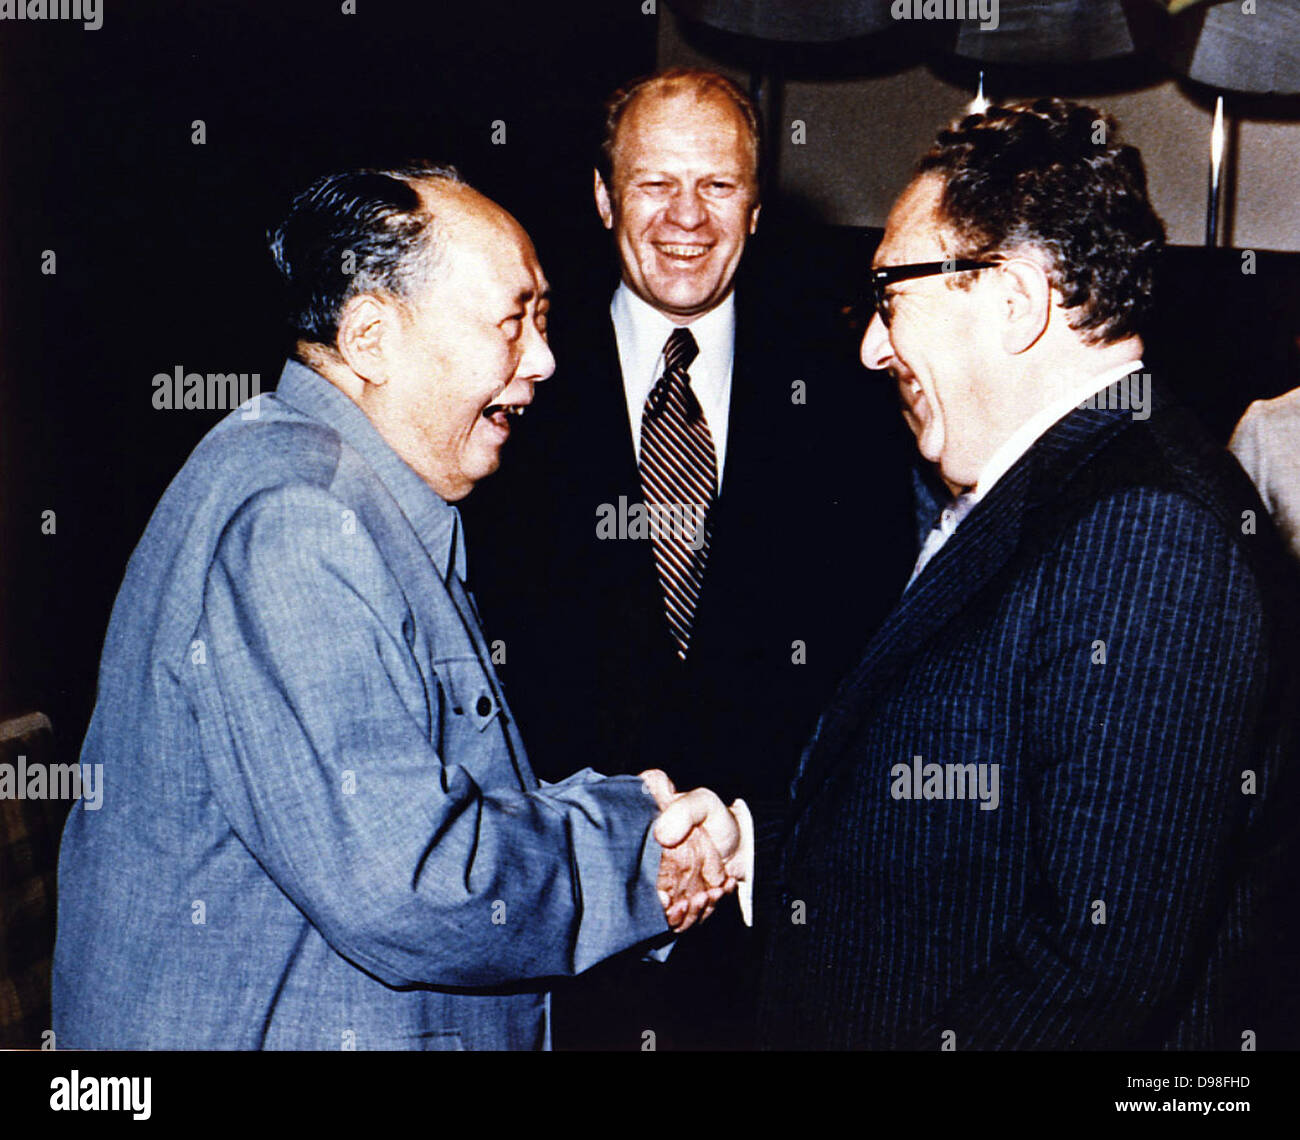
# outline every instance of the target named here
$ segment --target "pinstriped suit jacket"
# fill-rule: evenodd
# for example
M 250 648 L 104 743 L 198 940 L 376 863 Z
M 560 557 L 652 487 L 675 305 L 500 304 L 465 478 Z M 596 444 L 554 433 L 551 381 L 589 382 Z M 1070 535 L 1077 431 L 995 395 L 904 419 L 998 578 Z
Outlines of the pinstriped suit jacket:
M 1289 613 L 1297 594 L 1280 544 L 1243 472 L 1181 410 L 1158 397 L 1148 422 L 1118 410 L 1073 411 L 1044 435 L 973 511 L 909 590 L 823 714 L 793 786 L 794 808 L 768 882 L 763 1021 L 768 1045 L 821 1048 L 1240 1048 L 1248 1030 L 1263 1048 L 1282 1046 L 1293 998 L 1275 987 L 1296 971 L 1284 914 L 1294 911 L 1295 792 L 1296 640 Z M 999 765 L 1000 802 L 993 811 L 967 799 L 901 799 L 894 767 L 920 756 L 923 763 Z

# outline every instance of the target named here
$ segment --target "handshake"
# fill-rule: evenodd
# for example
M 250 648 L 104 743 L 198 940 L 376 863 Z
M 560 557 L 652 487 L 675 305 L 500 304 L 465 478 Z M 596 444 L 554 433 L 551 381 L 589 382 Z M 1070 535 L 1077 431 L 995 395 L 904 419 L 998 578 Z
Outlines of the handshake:
M 661 813 L 653 829 L 662 850 L 657 886 L 668 924 L 678 934 L 710 916 L 721 899 L 752 877 L 752 825 L 743 802 L 736 800 L 729 809 L 715 793 L 705 787 L 679 794 L 667 774 L 654 768 L 640 774 L 648 792 L 653 795 Z

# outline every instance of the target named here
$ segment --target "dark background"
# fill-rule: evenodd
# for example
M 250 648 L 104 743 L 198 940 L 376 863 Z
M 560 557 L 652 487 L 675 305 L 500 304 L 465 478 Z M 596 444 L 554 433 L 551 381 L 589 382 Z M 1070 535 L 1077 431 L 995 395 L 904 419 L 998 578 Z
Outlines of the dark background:
M 61 753 L 76 752 L 89 717 L 100 648 L 121 574 L 157 500 L 196 442 L 225 413 L 153 409 L 153 375 L 173 371 L 259 373 L 263 390 L 274 387 L 285 350 L 276 283 L 262 237 L 295 191 L 324 171 L 422 156 L 456 163 L 472 183 L 510 208 L 533 235 L 544 263 L 601 235 L 590 200 L 591 148 L 606 93 L 654 65 L 656 22 L 632 2 L 426 4 L 359 0 L 357 15 L 343 15 L 339 0 L 108 0 L 97 32 L 63 21 L 0 24 L 0 212 L 0 590 L 0 712 L 37 708 L 51 716 Z M 41 535 L 41 511 L 56 511 L 56 534 Z M 43 250 L 56 251 L 56 275 L 41 275 Z M 506 122 L 506 145 L 492 145 L 492 122 Z M 195 118 L 206 123 L 206 145 L 190 142 Z
M 294 191 L 325 170 L 423 157 L 457 163 L 469 180 L 510 209 L 533 235 L 561 308 L 568 292 L 612 286 L 611 257 L 591 203 L 591 162 L 603 98 L 617 85 L 655 66 L 657 18 L 642 14 L 640 0 L 482 0 L 473 4 L 358 0 L 358 15 L 343 15 L 339 0 L 107 0 L 101 30 L 59 21 L 0 24 L 0 637 L 0 716 L 36 708 L 50 715 L 62 760 L 74 760 L 91 711 L 100 648 L 121 574 L 158 498 L 197 441 L 225 413 L 153 409 L 153 375 L 173 371 L 259 373 L 263 390 L 274 386 L 284 354 L 277 288 L 262 238 Z M 1223 439 L 1248 400 L 1288 389 L 1300 373 L 1300 255 L 1259 254 L 1256 275 L 1242 275 L 1240 253 L 1171 249 L 1164 272 L 1163 304 L 1147 363 L 1171 376 Z M 754 285 L 802 283 L 806 311 L 832 315 L 860 297 L 876 233 L 825 226 L 802 204 L 771 196 L 747 262 Z M 855 351 L 853 325 L 837 325 L 844 352 Z M 40 273 L 44 250 L 56 252 L 57 274 Z M 56 534 L 40 533 L 44 510 L 56 511 Z M 491 144 L 494 120 L 506 123 L 506 145 Z M 206 145 L 190 142 L 195 119 L 206 123 Z M 830 75 L 846 74 L 842 50 Z

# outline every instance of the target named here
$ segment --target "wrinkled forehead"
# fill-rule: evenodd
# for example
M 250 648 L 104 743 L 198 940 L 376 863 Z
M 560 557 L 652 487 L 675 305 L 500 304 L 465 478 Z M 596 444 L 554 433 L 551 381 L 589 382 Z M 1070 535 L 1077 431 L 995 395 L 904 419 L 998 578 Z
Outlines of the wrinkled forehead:
M 893 205 L 888 218 L 885 231 L 873 261 L 876 267 L 906 264 L 942 259 L 949 250 L 938 210 L 944 183 L 937 175 L 924 175 L 910 183 Z
M 545 279 L 531 239 L 514 217 L 496 203 L 468 187 L 428 185 L 420 188 L 427 207 L 435 217 L 439 232 L 436 239 L 442 247 L 441 256 L 457 287 L 489 286 L 514 293 L 545 291 Z

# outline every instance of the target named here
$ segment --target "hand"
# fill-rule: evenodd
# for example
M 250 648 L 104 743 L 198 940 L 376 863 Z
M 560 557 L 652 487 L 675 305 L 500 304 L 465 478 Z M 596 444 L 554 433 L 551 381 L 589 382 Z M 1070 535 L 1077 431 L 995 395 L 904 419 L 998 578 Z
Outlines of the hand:
M 734 879 L 718 878 L 717 869 L 721 864 L 716 851 L 703 833 L 698 829 L 692 832 L 689 838 L 674 848 L 663 848 L 658 883 L 660 897 L 668 924 L 676 932 L 680 933 L 710 917 L 721 898 L 736 888 Z
M 658 882 L 660 896 L 670 928 L 679 933 L 710 916 L 723 895 L 736 889 L 736 875 L 725 861 L 735 856 L 740 842 L 740 830 L 732 813 L 712 791 L 703 788 L 678 795 L 670 779 L 660 770 L 650 770 L 640 775 L 663 812 L 655 826 L 655 837 L 663 849 Z

